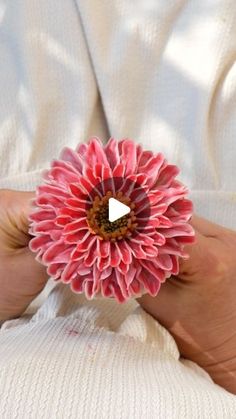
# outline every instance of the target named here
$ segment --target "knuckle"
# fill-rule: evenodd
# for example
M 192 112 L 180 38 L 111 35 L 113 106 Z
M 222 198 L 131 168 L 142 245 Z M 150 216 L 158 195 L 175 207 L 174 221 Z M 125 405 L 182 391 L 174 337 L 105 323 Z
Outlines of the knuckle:
M 8 200 L 9 191 L 6 189 L 0 189 L 0 204 L 1 206 L 6 204 Z
M 11 206 L 12 202 L 15 202 L 15 198 L 16 198 L 17 191 L 12 190 L 8 189 L 0 189 L 0 209 L 3 208 L 7 208 Z

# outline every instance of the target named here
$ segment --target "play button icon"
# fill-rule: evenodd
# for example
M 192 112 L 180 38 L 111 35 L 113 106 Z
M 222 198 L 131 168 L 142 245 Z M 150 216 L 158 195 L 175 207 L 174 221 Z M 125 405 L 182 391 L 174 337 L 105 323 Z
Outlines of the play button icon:
M 132 236 L 134 238 L 136 234 L 138 235 L 142 233 L 146 225 L 149 221 L 150 213 L 150 204 L 149 199 L 146 193 L 146 185 L 142 185 L 140 181 L 133 180 L 126 177 L 109 177 L 93 186 L 90 190 L 88 182 L 86 185 L 88 191 L 85 206 L 87 216 L 86 221 L 91 233 L 95 234 L 103 240 L 108 241 L 115 242 Z
M 114 198 L 110 198 L 108 204 L 108 213 L 109 221 L 112 222 L 116 221 L 117 220 L 130 213 L 131 209 L 126 205 Z

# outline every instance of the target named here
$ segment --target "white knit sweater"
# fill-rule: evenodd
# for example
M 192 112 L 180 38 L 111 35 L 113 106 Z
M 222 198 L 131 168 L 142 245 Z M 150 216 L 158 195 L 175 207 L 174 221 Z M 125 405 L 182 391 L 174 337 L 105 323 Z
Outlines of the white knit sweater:
M 179 165 L 182 169 L 181 178 L 191 189 L 196 211 L 202 215 L 231 228 L 236 227 L 236 167 L 235 163 L 236 113 L 236 0 L 136 0 L 0 0 L 0 188 L 32 190 L 40 180 L 40 173 L 59 152 L 65 144 L 75 148 L 79 141 L 85 141 L 92 135 L 100 136 L 106 142 L 111 135 L 116 138 L 129 137 L 156 151 L 162 151 L 171 162 Z M 0 330 L 0 419 L 129 418 L 236 419 L 236 397 L 214 384 L 206 373 L 190 361 L 180 359 L 176 345 L 169 333 L 140 308 L 135 301 L 120 305 L 112 300 L 97 299 L 88 303 L 84 297 L 73 294 L 66 285 L 49 282 L 47 288 L 31 305 L 22 318 L 5 322 Z

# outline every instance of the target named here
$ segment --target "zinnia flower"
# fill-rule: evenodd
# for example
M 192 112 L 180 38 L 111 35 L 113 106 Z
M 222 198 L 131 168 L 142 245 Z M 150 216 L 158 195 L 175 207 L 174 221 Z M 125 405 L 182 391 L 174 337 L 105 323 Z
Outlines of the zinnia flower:
M 30 232 L 33 236 L 29 245 L 31 250 L 37 253 L 36 259 L 47 266 L 47 274 L 55 279 L 69 284 L 74 292 L 83 293 L 90 299 L 97 295 L 115 298 L 119 303 L 146 293 L 156 297 L 162 283 L 172 275 L 177 275 L 179 271 L 179 257 L 186 257 L 183 246 L 194 241 L 194 232 L 188 222 L 192 214 L 192 202 L 186 198 L 187 188 L 175 178 L 179 171 L 177 167 L 169 164 L 161 153 L 155 154 L 144 149 L 127 138 L 119 142 L 111 138 L 105 146 L 96 137 L 90 139 L 87 144 L 79 144 L 75 151 L 67 147 L 62 150 L 59 160 L 52 161 L 50 169 L 43 172 L 44 183 L 37 187 L 34 202 L 35 209 L 30 216 L 31 223 Z M 130 213 L 113 222 L 108 220 L 108 204 L 111 197 L 130 207 Z

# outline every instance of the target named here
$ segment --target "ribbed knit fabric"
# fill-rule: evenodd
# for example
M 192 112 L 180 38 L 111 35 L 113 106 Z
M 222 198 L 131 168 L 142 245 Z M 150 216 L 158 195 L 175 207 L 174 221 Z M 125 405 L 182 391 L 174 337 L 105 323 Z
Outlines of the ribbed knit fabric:
M 0 188 L 33 190 L 40 180 L 40 173 L 59 152 L 65 144 L 75 148 L 79 141 L 85 141 L 92 135 L 100 136 L 105 142 L 112 135 L 116 138 L 129 137 L 156 151 L 162 151 L 170 161 L 179 165 L 182 169 L 181 178 L 191 188 L 196 212 L 231 228 L 236 227 L 236 144 L 236 42 L 236 0 L 141 0 L 134 2 L 123 0 L 1 0 L 0 5 Z M 32 304 L 20 319 L 4 322 L 0 330 L 0 419 L 133 418 L 236 419 L 236 397 L 214 384 L 206 373 L 192 362 L 180 359 L 176 345 L 169 333 L 139 307 L 135 301 L 120 305 L 112 300 L 96 299 L 88 303 L 83 296 L 74 295 L 67 286 L 50 282 L 45 290 Z

